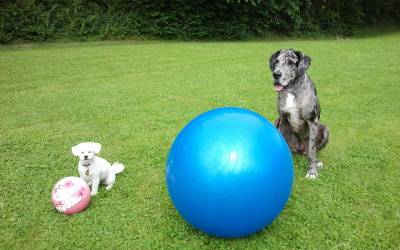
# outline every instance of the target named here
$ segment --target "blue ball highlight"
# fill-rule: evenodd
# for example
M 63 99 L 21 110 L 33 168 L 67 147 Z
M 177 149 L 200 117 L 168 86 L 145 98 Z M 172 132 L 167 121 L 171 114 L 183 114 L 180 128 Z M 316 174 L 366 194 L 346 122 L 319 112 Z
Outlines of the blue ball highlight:
M 285 206 L 290 196 L 293 182 L 293 163 L 289 147 L 277 129 L 262 116 L 246 109 L 229 107 L 211 110 L 197 117 L 187 124 L 177 136 L 170 150 L 167 162 L 166 177 L 167 186 L 172 202 L 181 216 L 194 227 L 210 235 L 230 238 L 247 236 L 261 230 L 273 222 Z

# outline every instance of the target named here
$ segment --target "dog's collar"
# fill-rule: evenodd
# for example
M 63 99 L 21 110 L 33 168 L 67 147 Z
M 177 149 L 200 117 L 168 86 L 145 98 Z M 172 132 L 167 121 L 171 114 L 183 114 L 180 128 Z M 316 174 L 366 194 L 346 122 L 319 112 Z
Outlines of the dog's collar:
M 85 163 L 87 164 L 82 164 L 83 166 L 88 167 L 90 166 L 90 163 Z

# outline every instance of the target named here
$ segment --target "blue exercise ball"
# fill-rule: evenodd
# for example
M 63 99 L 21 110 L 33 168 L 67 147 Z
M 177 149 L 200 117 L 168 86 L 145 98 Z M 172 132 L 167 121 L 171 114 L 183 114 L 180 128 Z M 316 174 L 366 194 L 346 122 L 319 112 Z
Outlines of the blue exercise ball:
M 180 215 L 189 223 L 196 228 L 210 235 L 229 238 L 245 236 L 259 231 L 271 223 L 283 209 L 290 196 L 293 182 L 293 164 L 289 147 L 277 129 L 262 116 L 254 112 L 245 109 L 228 107 L 211 110 L 199 116 L 190 122 L 184 127 L 175 140 L 170 150 L 167 162 L 166 175 L 167 188 L 173 203 Z

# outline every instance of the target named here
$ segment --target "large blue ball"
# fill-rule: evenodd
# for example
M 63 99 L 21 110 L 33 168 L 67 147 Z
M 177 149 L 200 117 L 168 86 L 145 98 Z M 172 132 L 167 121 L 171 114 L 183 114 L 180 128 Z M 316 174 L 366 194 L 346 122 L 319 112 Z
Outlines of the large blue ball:
M 225 237 L 242 237 L 259 231 L 272 222 L 283 209 L 290 196 L 293 180 L 293 163 L 288 146 L 278 130 L 263 117 L 254 112 L 239 108 L 219 108 L 205 113 L 197 117 L 184 127 L 175 140 L 170 151 L 167 163 L 166 176 L 167 185 L 170 196 L 176 208 L 183 218 L 196 228 L 214 236 Z

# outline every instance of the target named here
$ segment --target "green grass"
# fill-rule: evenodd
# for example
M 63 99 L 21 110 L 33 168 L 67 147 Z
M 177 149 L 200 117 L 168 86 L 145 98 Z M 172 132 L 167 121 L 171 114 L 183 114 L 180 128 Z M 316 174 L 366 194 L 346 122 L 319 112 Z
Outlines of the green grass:
M 255 42 L 99 42 L 17 46 L 0 48 L 0 249 L 102 248 L 124 249 L 283 249 L 287 248 L 316 249 L 400 249 L 400 243 L 400 142 L 399 84 L 400 76 L 400 33 L 353 40 L 314 40 Z M 317 87 L 322 108 L 322 121 L 330 127 L 331 140 L 326 149 L 317 154 L 327 167 L 320 171 L 320 178 L 312 182 L 305 178 L 307 163 L 305 157 L 295 156 L 295 181 L 292 196 L 282 214 L 264 231 L 243 239 L 229 240 L 210 237 L 194 229 L 183 221 L 173 207 L 168 196 L 164 177 L 166 157 L 172 141 L 182 127 L 193 117 L 212 108 L 224 106 L 238 106 L 254 110 L 272 120 L 276 117 L 275 95 L 266 62 L 271 53 L 282 47 L 294 47 L 311 56 L 313 60 L 309 72 Z M 126 171 L 119 175 L 114 189 L 108 193 L 103 187 L 85 212 L 72 216 L 65 216 L 55 212 L 50 203 L 50 192 L 56 181 L 64 176 L 77 175 L 77 160 L 72 156 L 70 148 L 77 143 L 88 140 L 101 142 L 103 146 L 102 156 L 111 161 L 118 160 L 126 164 Z

